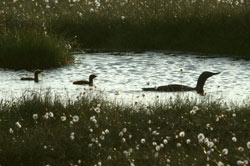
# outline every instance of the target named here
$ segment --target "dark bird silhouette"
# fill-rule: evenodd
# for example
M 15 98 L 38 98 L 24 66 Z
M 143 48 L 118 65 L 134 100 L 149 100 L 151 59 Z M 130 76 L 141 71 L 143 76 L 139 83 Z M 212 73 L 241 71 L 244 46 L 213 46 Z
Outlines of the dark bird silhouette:
M 39 74 L 43 71 L 39 69 L 38 69 L 34 71 L 34 77 L 21 77 L 21 80 L 35 80 L 33 81 L 38 82 L 39 81 L 38 78 L 38 74 Z
M 82 80 L 74 81 L 73 84 L 80 85 L 86 85 L 93 86 L 93 79 L 98 76 L 95 76 L 97 75 L 91 74 L 89 77 L 89 81 L 85 80 Z
M 206 71 L 199 76 L 196 86 L 196 87 L 193 88 L 188 86 L 176 84 L 172 84 L 164 86 L 161 86 L 153 88 L 141 88 L 145 91 L 156 91 L 167 92 L 171 92 L 188 91 L 197 91 L 198 94 L 203 95 L 204 95 L 204 91 L 203 88 L 205 83 L 208 78 L 214 75 L 220 74 L 218 73 L 214 73 Z

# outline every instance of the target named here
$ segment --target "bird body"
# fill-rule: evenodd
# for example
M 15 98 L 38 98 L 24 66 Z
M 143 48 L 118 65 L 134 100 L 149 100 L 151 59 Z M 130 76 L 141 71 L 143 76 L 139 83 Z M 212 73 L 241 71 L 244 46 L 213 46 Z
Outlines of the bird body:
M 165 86 L 161 86 L 153 88 L 141 88 L 145 91 L 153 91 L 168 92 L 172 92 L 189 91 L 194 91 L 194 89 L 198 93 L 202 95 L 204 95 L 204 91 L 203 88 L 205 83 L 208 78 L 214 75 L 218 74 L 220 73 L 215 73 L 209 72 L 205 71 L 207 72 L 203 72 L 199 77 L 195 88 L 184 85 L 174 84 L 167 85 Z
M 39 82 L 38 78 L 38 74 L 39 74 L 43 71 L 38 69 L 34 71 L 34 77 L 21 77 L 21 80 L 29 80 L 27 81 L 34 80 L 35 82 Z
M 95 76 L 97 75 L 91 74 L 89 77 L 89 81 L 85 80 L 82 80 L 74 81 L 73 84 L 80 85 L 86 85 L 93 86 L 93 79 L 98 76 Z

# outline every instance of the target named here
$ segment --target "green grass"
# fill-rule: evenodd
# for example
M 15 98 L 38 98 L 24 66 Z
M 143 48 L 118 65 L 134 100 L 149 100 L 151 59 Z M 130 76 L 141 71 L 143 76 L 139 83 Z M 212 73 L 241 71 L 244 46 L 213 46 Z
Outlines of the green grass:
M 39 94 L 24 96 L 17 101 L 7 102 L 1 101 L 0 106 L 0 165 L 96 165 L 140 165 L 217 165 L 223 163 L 226 165 L 241 165 L 236 163 L 244 162 L 246 166 L 250 161 L 250 137 L 249 133 L 250 119 L 250 107 L 249 103 L 239 106 L 225 107 L 219 102 L 212 102 L 204 101 L 200 103 L 186 99 L 169 100 L 164 103 L 156 103 L 147 107 L 139 103 L 132 106 L 119 105 L 105 100 L 100 97 L 90 97 L 86 95 L 79 96 L 77 101 L 68 100 L 66 103 L 59 99 L 48 94 L 43 97 Z
M 0 39 L 0 67 L 6 68 L 17 69 L 43 69 L 59 67 L 73 63 L 73 56 L 66 47 L 66 42 L 62 38 L 51 36 L 46 35 L 39 33 L 31 31 L 21 32 L 7 32 L 3 34 Z
M 231 2 L 214 0 L 208 1 L 177 0 L 175 1 L 168 0 L 150 1 L 140 0 L 118 1 L 114 0 L 104 1 L 95 0 L 81 1 L 70 1 L 66 0 L 58 1 L 32 1 L 19 0 L 16 2 L 8 1 L 4 1 L 0 5 L 0 25 L 1 29 L 9 29 L 17 31 L 21 29 L 27 30 L 34 29 L 40 32 L 44 31 L 57 36 L 64 36 L 64 38 L 72 43 L 73 47 L 88 48 L 97 49 L 95 48 L 110 49 L 158 50 L 160 49 L 175 50 L 197 52 L 221 55 L 242 56 L 249 60 L 250 55 L 250 50 L 249 46 L 250 40 L 250 23 L 249 19 L 250 13 L 250 4 L 246 1 L 236 0 Z

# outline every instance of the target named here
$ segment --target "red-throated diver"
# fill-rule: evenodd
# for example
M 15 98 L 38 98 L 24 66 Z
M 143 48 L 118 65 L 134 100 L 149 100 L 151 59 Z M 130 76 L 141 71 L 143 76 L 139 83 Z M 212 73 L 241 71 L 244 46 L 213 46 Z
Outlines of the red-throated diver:
M 198 94 L 203 95 L 204 95 L 204 91 L 203 88 L 205 83 L 208 78 L 214 75 L 220 74 L 218 73 L 214 73 L 206 71 L 199 76 L 199 77 L 195 88 L 190 87 L 188 86 L 176 84 L 172 84 L 164 86 L 161 86 L 153 88 L 141 88 L 145 91 L 153 91 L 170 92 L 187 91 L 191 91 L 196 90 Z
M 38 78 L 38 74 L 39 74 L 43 71 L 39 69 L 38 69 L 34 71 L 34 77 L 21 77 L 21 80 L 35 80 L 33 81 L 38 82 L 39 81 Z
M 74 81 L 73 84 L 82 85 L 86 85 L 93 86 L 93 79 L 98 76 L 95 76 L 97 75 L 91 74 L 89 77 L 89 81 L 85 80 L 82 80 Z

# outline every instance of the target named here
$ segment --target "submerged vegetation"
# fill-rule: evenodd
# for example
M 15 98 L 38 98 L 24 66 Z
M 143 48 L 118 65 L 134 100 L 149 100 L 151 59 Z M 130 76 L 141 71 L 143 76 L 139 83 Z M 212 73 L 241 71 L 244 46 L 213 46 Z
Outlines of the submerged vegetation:
M 165 0 L 154 1 L 136 0 L 124 0 L 120 1 L 112 0 L 46 0 L 40 1 L 36 0 L 30 1 L 21 0 L 7 1 L 5 0 L 0 2 L 0 22 L 1 34 L 5 33 L 5 29 L 18 32 L 21 30 L 35 30 L 38 32 L 45 33 L 51 37 L 58 36 L 62 36 L 68 41 L 70 41 L 73 47 L 90 48 L 117 49 L 140 49 L 144 50 L 161 49 L 176 50 L 220 54 L 234 55 L 250 57 L 250 35 L 249 31 L 250 27 L 250 23 L 249 19 L 250 13 L 250 3 L 245 0 Z
M 194 101 L 187 100 L 169 100 L 164 103 L 156 103 L 150 106 L 145 106 L 139 103 L 136 103 L 130 106 L 124 106 L 105 101 L 100 97 L 89 97 L 89 95 L 83 94 L 75 101 L 69 100 L 65 103 L 58 98 L 54 98 L 49 94 L 43 96 L 35 94 L 28 96 L 24 96 L 15 102 L 0 102 L 0 161 L 1 165 L 102 165 L 240 165 L 248 165 L 250 161 L 250 135 L 249 131 L 250 121 L 250 107 L 249 103 L 241 106 L 230 107 L 224 106 L 222 107 L 220 102 L 204 102 L 198 103 Z

